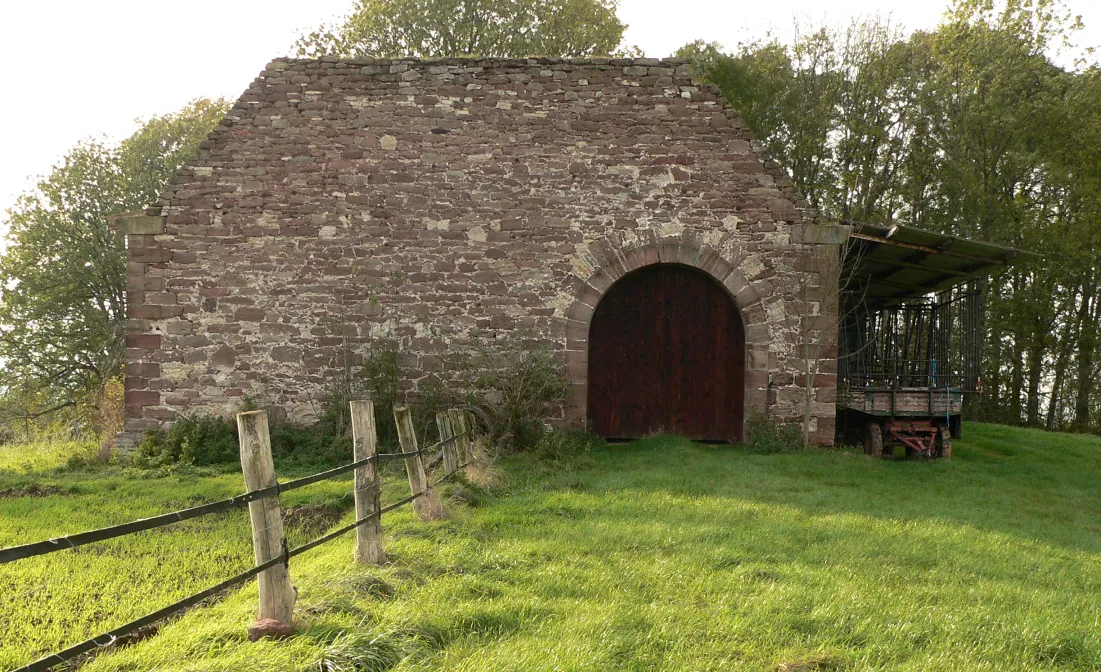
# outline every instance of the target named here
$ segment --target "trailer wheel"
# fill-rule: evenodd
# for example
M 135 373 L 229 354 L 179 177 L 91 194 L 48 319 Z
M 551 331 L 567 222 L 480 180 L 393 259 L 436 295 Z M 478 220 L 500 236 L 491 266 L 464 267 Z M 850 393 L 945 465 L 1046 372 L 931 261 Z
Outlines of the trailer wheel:
M 864 431 L 863 444 L 865 454 L 877 457 L 882 457 L 883 453 L 883 445 L 882 428 L 880 424 L 874 421 L 868 421 L 865 425 Z
M 952 439 L 950 427 L 946 425 L 940 425 L 937 430 L 935 449 L 935 456 L 949 460 L 951 456 L 951 449 Z
M 958 415 L 955 415 L 950 417 L 948 426 L 950 431 L 950 437 L 954 439 L 962 439 L 962 416 Z

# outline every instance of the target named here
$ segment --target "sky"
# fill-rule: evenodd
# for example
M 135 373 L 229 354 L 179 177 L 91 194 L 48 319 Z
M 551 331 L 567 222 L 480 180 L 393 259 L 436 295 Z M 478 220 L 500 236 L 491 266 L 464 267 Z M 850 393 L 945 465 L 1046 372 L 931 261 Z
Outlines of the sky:
M 33 176 L 46 174 L 76 142 L 89 137 L 121 140 L 138 128 L 137 120 L 174 111 L 196 97 L 237 97 L 273 57 L 286 54 L 299 33 L 347 13 L 353 0 L 190 0 L 186 3 L 161 0 L 0 0 L 0 61 L 5 64 L 5 83 L 0 101 L 0 214 L 13 204 L 17 196 L 34 185 Z M 772 33 L 783 39 L 790 38 L 794 23 L 848 25 L 854 18 L 873 15 L 888 17 L 908 31 L 935 28 L 948 2 L 924 0 L 778 0 L 747 2 L 740 0 L 621 0 L 618 15 L 629 26 L 624 42 L 640 47 L 647 56 L 661 57 L 696 39 L 718 42 L 730 47 Z M 1101 45 L 1101 3 L 1096 0 L 1066 0 L 1071 11 L 1082 15 L 1086 28 L 1078 41 L 1084 45 Z

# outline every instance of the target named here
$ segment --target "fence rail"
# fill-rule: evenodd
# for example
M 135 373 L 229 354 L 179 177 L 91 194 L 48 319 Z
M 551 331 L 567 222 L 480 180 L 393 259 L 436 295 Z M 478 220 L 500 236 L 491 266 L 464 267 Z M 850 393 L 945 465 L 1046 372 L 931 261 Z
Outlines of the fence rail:
M 0 549 L 0 564 L 50 553 L 152 529 L 249 504 L 257 564 L 244 572 L 128 623 L 23 666 L 13 672 L 42 672 L 99 648 L 110 646 L 125 636 L 256 577 L 260 577 L 260 619 L 273 617 L 290 624 L 295 590 L 291 587 L 288 573 L 290 559 L 356 529 L 362 530 L 357 542 L 356 561 L 367 564 L 380 564 L 383 560 L 379 538 L 382 515 L 417 501 L 474 460 L 471 444 L 473 422 L 468 412 L 456 409 L 436 415 L 441 441 L 418 449 L 408 407 L 396 406 L 393 411 L 399 427 L 400 453 L 375 453 L 376 443 L 373 403 L 354 400 L 351 404 L 355 461 L 332 469 L 282 483 L 275 482 L 234 497 L 131 522 L 43 541 Z M 265 525 L 261 522 L 272 510 L 264 500 L 277 499 L 281 493 L 329 479 L 355 470 L 356 520 L 294 549 L 287 549 L 280 516 L 277 525 Z M 241 433 L 242 466 L 247 481 L 263 476 L 264 466 L 275 481 L 265 411 L 238 414 L 239 428 L 259 428 Z M 381 483 L 375 466 L 393 460 L 404 460 L 411 485 L 411 495 L 384 507 L 379 506 Z M 426 479 L 423 456 L 435 452 L 429 463 L 443 462 L 445 475 L 430 484 Z M 274 598 L 273 593 L 292 596 L 288 603 Z M 374 552 L 364 552 L 363 544 L 375 545 Z M 365 528 L 373 528 L 368 535 L 361 534 Z M 276 503 L 275 515 L 282 516 Z
M 380 463 L 422 455 L 442 445 L 456 441 L 460 437 L 452 437 L 414 453 L 392 453 L 380 454 L 309 476 L 268 487 L 255 490 L 222 500 L 121 524 L 32 543 L 0 549 L 0 564 L 78 547 L 91 543 L 124 536 L 215 513 L 242 507 L 253 501 L 266 498 L 276 497 L 280 494 L 338 476 L 372 463 Z

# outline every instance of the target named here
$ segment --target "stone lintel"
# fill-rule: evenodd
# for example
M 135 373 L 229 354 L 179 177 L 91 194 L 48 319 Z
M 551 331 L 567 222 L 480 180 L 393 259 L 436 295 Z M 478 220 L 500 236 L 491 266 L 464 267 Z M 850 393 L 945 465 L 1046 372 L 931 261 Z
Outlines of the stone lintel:
M 165 229 L 164 216 L 132 215 L 125 215 L 117 218 L 115 222 L 121 232 L 130 235 L 148 235 L 163 234 Z
M 792 225 L 790 234 L 792 243 L 799 244 L 824 245 L 840 245 L 845 243 L 851 235 L 852 226 L 835 223 L 817 224 L 811 222 Z

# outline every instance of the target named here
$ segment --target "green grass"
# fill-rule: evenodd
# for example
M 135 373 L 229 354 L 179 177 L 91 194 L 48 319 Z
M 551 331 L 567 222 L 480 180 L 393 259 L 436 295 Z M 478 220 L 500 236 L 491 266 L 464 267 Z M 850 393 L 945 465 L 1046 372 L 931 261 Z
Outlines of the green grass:
M 385 518 L 390 565 L 369 569 L 350 564 L 352 537 L 321 547 L 292 562 L 292 577 L 299 589 L 296 638 L 249 644 L 245 631 L 256 607 L 255 585 L 167 624 L 156 637 L 93 660 L 87 670 L 678 670 L 1101 670 L 1101 439 L 971 424 L 950 462 L 880 462 L 848 450 L 760 454 L 663 438 L 601 448 L 584 457 L 557 464 L 519 455 L 502 463 L 511 483 L 477 509 L 452 505 L 450 520 L 423 524 L 405 510 Z M 43 628 L 67 642 L 154 608 L 248 566 L 247 522 L 231 517 L 141 536 L 94 553 L 68 552 L 1 566 L 0 669 L 23 662 L 47 640 L 33 632 Z M 220 497 L 241 489 L 240 476 L 188 472 L 150 476 L 107 470 L 35 478 L 74 488 L 74 495 L 0 500 L 0 546 L 33 531 L 35 538 L 171 508 L 191 496 Z M 13 581 L 16 594 L 44 582 L 51 593 L 8 606 Z M 347 482 L 302 494 L 319 500 L 345 494 Z M 62 628 L 71 610 L 84 616 Z
M 32 443 L 0 445 L 0 479 L 8 480 L 3 476 L 13 474 L 26 474 L 59 469 L 71 462 L 75 465 L 82 465 L 95 460 L 97 449 L 94 443 L 74 441 L 39 441 Z
M 95 635 L 206 588 L 251 566 L 251 537 L 246 509 L 186 521 L 155 530 L 0 566 L 0 670 L 6 670 Z M 82 444 L 0 447 L 0 548 L 130 521 L 239 494 L 247 489 L 238 470 L 175 468 L 144 470 L 123 468 L 118 465 L 73 469 L 65 468 L 74 454 L 78 465 L 96 453 Z M 283 495 L 283 506 L 328 503 L 341 514 L 351 508 L 349 480 L 322 483 Z M 307 520 L 287 532 L 292 543 L 301 543 L 317 536 L 317 526 Z

